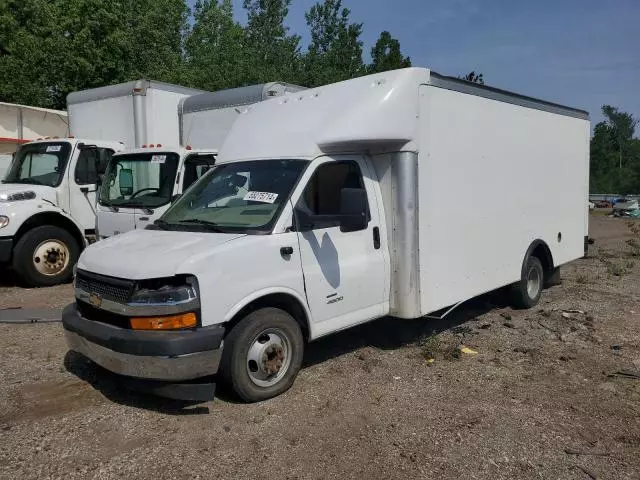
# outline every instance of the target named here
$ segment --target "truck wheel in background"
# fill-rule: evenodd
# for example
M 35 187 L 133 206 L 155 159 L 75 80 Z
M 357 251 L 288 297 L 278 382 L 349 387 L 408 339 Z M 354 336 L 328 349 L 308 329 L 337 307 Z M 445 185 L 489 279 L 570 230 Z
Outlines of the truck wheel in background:
M 220 369 L 222 380 L 243 400 L 247 402 L 261 401 L 278 395 L 289 389 L 293 383 L 302 363 L 304 346 L 303 336 L 299 325 L 296 320 L 285 311 L 275 308 L 263 308 L 249 314 L 233 327 L 224 340 Z
M 534 256 L 528 256 L 523 266 L 520 281 L 512 285 L 511 290 L 511 300 L 514 307 L 524 309 L 530 308 L 534 306 L 538 303 L 544 287 L 544 270 L 540 259 Z
M 51 286 L 66 282 L 72 278 L 73 266 L 79 258 L 80 246 L 70 233 L 59 227 L 51 225 L 45 225 L 36 227 L 25 233 L 15 246 L 13 257 L 13 267 L 23 282 L 28 286 L 34 287 Z

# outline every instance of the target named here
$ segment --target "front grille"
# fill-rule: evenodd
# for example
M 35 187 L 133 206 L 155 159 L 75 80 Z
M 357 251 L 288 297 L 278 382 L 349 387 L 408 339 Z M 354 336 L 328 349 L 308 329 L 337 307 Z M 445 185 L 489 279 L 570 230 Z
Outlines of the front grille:
M 77 300 L 77 304 L 78 310 L 81 316 L 89 320 L 107 324 L 121 328 L 130 329 L 130 322 L 128 317 L 116 314 L 100 309 L 94 307 L 82 301 Z
M 90 294 L 94 293 L 99 295 L 104 299 L 126 304 L 129 300 L 133 291 L 134 283 L 133 281 L 126 280 L 103 276 L 90 273 L 78 270 L 76 274 L 76 287 Z

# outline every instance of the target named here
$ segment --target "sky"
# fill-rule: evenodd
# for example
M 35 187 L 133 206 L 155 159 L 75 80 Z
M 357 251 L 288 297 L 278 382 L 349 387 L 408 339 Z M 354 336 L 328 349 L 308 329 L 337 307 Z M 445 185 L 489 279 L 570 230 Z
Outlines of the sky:
M 592 126 L 602 120 L 601 105 L 609 104 L 640 117 L 640 0 L 347 0 L 343 0 L 343 5 L 351 10 L 351 21 L 364 23 L 362 36 L 367 62 L 370 58 L 369 52 L 381 31 L 387 30 L 400 41 L 403 53 L 411 58 L 413 65 L 426 67 L 444 75 L 460 75 L 473 70 L 483 73 L 486 84 L 586 110 L 591 114 Z M 292 32 L 302 35 L 304 47 L 308 42 L 308 31 L 303 14 L 314 4 L 316 0 L 293 0 L 287 22 Z M 234 0 L 236 18 L 243 24 L 246 20 L 241 0 Z

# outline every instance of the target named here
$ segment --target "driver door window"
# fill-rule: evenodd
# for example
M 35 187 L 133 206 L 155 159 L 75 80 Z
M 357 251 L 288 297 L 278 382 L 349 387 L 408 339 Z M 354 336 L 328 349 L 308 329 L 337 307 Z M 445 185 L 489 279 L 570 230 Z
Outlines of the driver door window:
M 340 214 L 341 189 L 346 188 L 355 188 L 364 189 L 363 178 L 358 164 L 352 160 L 321 165 L 316 171 L 307 186 L 296 207 L 298 211 L 311 215 L 336 216 Z M 327 222 L 316 222 L 316 229 L 339 225 L 339 220 L 335 219 Z

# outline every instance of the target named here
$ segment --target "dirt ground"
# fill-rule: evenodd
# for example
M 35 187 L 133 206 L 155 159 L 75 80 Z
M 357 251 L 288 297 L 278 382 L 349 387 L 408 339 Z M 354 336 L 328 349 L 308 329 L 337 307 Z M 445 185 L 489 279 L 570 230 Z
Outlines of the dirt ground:
M 308 346 L 304 368 L 290 391 L 276 399 L 253 405 L 237 404 L 222 391 L 214 401 L 196 405 L 184 405 L 120 390 L 116 378 L 83 358 L 66 352 L 61 324 L 0 325 L 0 479 L 88 478 L 93 479 L 281 478 L 286 479 L 365 478 L 488 479 L 640 479 L 640 378 L 640 333 L 640 258 L 632 257 L 625 242 L 631 235 L 624 221 L 595 215 L 591 221 L 592 255 L 563 268 L 563 284 L 546 291 L 537 309 L 516 312 L 505 306 L 499 293 L 483 297 L 466 304 L 445 321 L 385 319 L 335 335 Z M 0 305 L 62 305 L 73 299 L 69 285 L 46 290 L 22 290 L 6 284 L 0 288 Z M 461 343 L 478 354 L 460 353 Z

